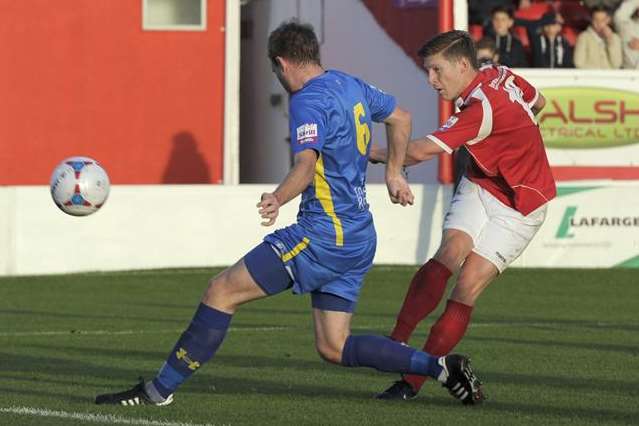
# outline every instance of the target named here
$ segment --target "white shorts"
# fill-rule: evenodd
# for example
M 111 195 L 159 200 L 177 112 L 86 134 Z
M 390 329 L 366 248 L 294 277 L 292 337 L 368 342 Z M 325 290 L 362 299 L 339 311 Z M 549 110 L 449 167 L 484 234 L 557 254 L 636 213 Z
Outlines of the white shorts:
M 501 273 L 522 253 L 545 220 L 546 212 L 546 204 L 540 207 L 526 216 L 514 209 L 505 205 L 485 189 L 463 177 L 453 198 L 448 212 L 444 221 L 443 229 L 455 229 L 465 232 L 472 238 L 474 245 L 473 251 L 493 263 Z

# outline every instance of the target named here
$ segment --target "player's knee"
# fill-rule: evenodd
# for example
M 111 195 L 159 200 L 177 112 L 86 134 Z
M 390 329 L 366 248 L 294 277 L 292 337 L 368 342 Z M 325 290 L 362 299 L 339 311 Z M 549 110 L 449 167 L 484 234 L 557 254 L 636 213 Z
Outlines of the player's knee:
M 454 290 L 451 294 L 450 298 L 455 301 L 470 306 L 474 306 L 477 299 L 480 293 L 476 291 L 465 289 L 460 289 L 458 290 Z
M 341 346 L 337 345 L 335 342 L 319 341 L 316 344 L 316 349 L 320 357 L 324 360 L 330 363 L 337 364 L 341 364 L 342 356 L 342 351 L 343 345 Z
M 227 269 L 208 281 L 208 285 L 204 295 L 202 301 L 207 304 L 226 311 L 230 310 L 234 310 L 237 308 L 237 304 L 233 299 L 233 292 L 229 284 L 228 271 Z
M 474 306 L 475 302 L 486 286 L 485 280 L 475 274 L 466 273 L 461 275 L 458 279 L 457 283 L 451 294 L 451 299 L 470 306 Z
M 464 259 L 466 255 L 460 247 L 454 244 L 444 244 L 438 251 L 434 257 L 439 262 L 447 267 L 450 271 L 454 271 L 458 270 Z
M 457 271 L 472 249 L 472 239 L 464 235 L 460 232 L 444 240 L 442 244 L 434 257 L 438 261 L 444 265 L 450 270 L 454 272 Z

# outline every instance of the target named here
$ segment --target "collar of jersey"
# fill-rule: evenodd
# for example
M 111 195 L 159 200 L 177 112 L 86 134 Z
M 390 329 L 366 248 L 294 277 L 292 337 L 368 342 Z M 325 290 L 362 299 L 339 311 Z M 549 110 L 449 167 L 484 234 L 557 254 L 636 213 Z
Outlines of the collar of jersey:
M 482 73 L 478 72 L 476 76 L 466 88 L 462 92 L 458 98 L 454 102 L 456 107 L 461 109 L 461 108 L 466 102 L 466 100 L 470 93 L 480 86 L 482 78 Z
M 328 75 L 331 70 L 324 70 L 324 73 L 321 74 L 307 81 L 299 91 L 303 90 L 304 89 L 313 82 L 316 81 L 318 81 Z

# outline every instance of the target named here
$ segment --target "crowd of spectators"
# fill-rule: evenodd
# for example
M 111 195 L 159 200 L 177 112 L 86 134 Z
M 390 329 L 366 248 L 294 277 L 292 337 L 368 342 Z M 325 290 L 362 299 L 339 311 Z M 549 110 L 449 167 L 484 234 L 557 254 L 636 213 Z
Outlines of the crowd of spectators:
M 479 49 L 494 50 L 494 55 L 490 61 L 513 67 L 608 69 L 639 69 L 639 0 L 565 0 L 561 1 L 501 0 L 469 0 L 469 31 L 478 44 Z

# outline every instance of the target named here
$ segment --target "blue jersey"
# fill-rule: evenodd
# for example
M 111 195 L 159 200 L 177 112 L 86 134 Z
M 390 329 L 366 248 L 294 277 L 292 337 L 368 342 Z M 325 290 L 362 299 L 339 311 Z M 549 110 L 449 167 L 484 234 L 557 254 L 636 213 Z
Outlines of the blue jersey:
M 396 103 L 393 97 L 357 78 L 336 70 L 330 70 L 307 82 L 302 89 L 291 95 L 289 112 L 292 150 L 294 154 L 306 149 L 314 149 L 318 155 L 313 183 L 303 191 L 297 222 L 303 227 L 308 238 L 338 247 L 361 243 L 375 238 L 375 230 L 366 197 L 365 181 L 371 137 L 372 121 L 381 122 L 393 112 Z

